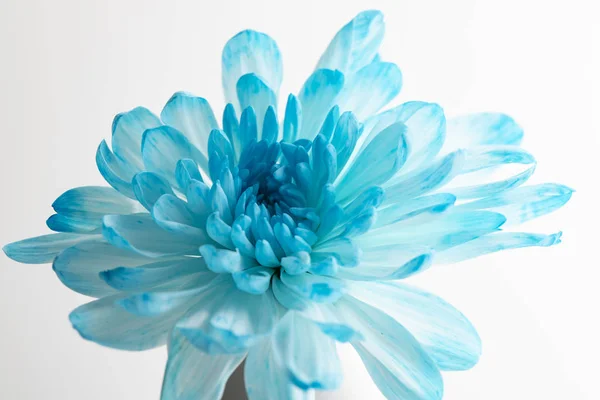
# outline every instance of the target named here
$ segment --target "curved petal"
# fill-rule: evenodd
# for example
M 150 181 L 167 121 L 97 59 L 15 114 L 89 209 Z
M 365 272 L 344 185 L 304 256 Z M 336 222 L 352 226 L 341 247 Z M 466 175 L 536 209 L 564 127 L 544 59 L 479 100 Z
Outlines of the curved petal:
M 441 370 L 463 370 L 468 369 L 475 365 L 479 359 L 481 352 L 481 341 L 472 325 L 461 313 L 448 303 L 438 297 L 410 286 L 394 282 L 356 282 L 349 284 L 348 294 L 386 313 L 400 323 L 414 336 Z
M 112 131 L 112 148 L 115 155 L 123 162 L 137 169 L 143 168 L 143 164 L 140 150 L 141 148 L 142 136 L 145 130 L 157 127 L 162 125 L 160 119 L 150 111 L 143 107 L 138 107 L 130 111 L 118 114 L 113 120 Z
M 61 195 L 53 202 L 52 207 L 58 214 L 76 216 L 86 216 L 90 214 L 127 214 L 139 211 L 139 207 L 136 203 L 110 187 L 87 186 L 70 189 Z
M 71 216 L 56 214 L 54 214 L 45 221 L 48 228 L 56 232 L 86 234 L 95 233 L 99 233 L 102 223 L 102 215 L 95 217 L 88 216 L 84 217 Z
M 376 186 L 384 183 L 390 179 L 404 164 L 408 157 L 409 151 L 409 144 L 406 140 L 406 126 L 401 121 L 385 129 L 374 138 L 355 159 L 349 167 L 346 173 L 337 186 L 336 196 L 339 202 L 355 198 L 359 194 L 371 186 Z
M 119 248 L 133 251 L 148 257 L 155 257 L 190 254 L 193 255 L 198 255 L 198 246 L 203 242 L 199 242 L 197 237 L 193 236 L 187 236 L 175 235 L 164 230 L 156 224 L 149 214 L 134 214 L 130 215 L 108 215 L 103 218 L 103 235 L 108 242 Z
M 242 111 L 248 107 L 253 107 L 257 117 L 257 128 L 259 132 L 262 132 L 262 127 L 266 112 L 270 105 L 276 109 L 277 105 L 277 99 L 276 95 L 270 87 L 259 77 L 253 73 L 242 75 L 238 81 L 236 87 L 237 94 Z
M 409 246 L 402 244 L 400 245 L 390 245 L 376 246 L 364 249 L 358 266 L 351 268 L 344 268 L 339 271 L 336 276 L 341 279 L 358 280 L 393 280 L 402 279 L 423 271 L 429 267 L 431 263 L 431 250 L 425 246 Z
M 383 39 L 385 27 L 382 13 L 375 10 L 368 10 L 360 13 L 348 23 L 337 33 L 320 59 L 317 65 L 317 69 L 322 68 L 341 71 L 345 74 L 350 74 L 355 72 L 372 62 L 376 57 L 380 45 Z
M 334 340 L 322 333 L 316 325 L 291 310 L 282 318 L 272 336 L 273 350 L 273 356 L 277 364 L 285 370 L 292 383 L 303 390 L 316 389 L 325 389 L 330 390 L 338 388 L 342 380 L 342 374 L 340 362 L 337 353 Z
M 337 102 L 341 111 L 351 111 L 356 114 L 359 120 L 363 120 L 378 111 L 398 95 L 402 86 L 402 75 L 399 68 L 394 63 L 380 62 L 374 62 L 365 66 L 353 75 L 348 78 L 341 93 L 339 94 Z
M 244 378 L 246 390 L 249 400 L 283 399 L 296 400 L 314 400 L 314 390 L 304 391 L 291 383 L 284 369 L 279 366 L 274 357 L 272 344 L 270 340 L 263 340 L 261 343 L 251 348 L 246 359 L 244 369 Z
M 197 305 L 193 306 L 177 324 L 177 328 L 190 342 L 203 351 L 211 354 L 220 353 L 243 353 L 266 336 L 270 334 L 282 315 L 283 309 L 275 299 L 271 290 L 259 295 L 246 293 L 237 289 L 230 277 L 223 277 L 219 284 L 215 284 L 197 296 Z
M 317 69 L 309 77 L 304 84 L 299 93 L 298 97 L 305 115 L 303 121 L 301 134 L 295 139 L 305 138 L 311 140 L 319 133 L 319 130 L 330 110 L 336 103 L 336 98 L 341 91 L 344 85 L 344 76 L 339 70 L 325 69 Z
M 455 195 L 444 193 L 435 194 L 419 197 L 412 199 L 400 199 L 400 201 L 382 208 L 377 208 L 377 219 L 371 229 L 373 229 L 381 227 L 417 216 L 424 213 L 441 213 L 447 210 L 454 205 L 456 199 Z
M 459 148 L 465 148 L 480 145 L 519 145 L 523 137 L 523 130 L 512 118 L 507 115 L 498 113 L 485 112 L 449 118 L 447 128 L 447 139 L 443 149 L 446 151 L 452 151 Z
M 126 267 L 135 267 L 150 262 L 150 259 L 133 252 L 117 248 L 105 242 L 99 241 L 81 243 L 66 249 L 57 255 L 53 263 L 53 269 L 63 284 L 73 290 L 88 296 L 99 297 L 114 294 L 115 290 L 106 284 L 99 276 L 99 272 L 119 266 Z
M 137 168 L 131 167 L 116 157 L 110 149 L 106 142 L 103 139 L 98 148 L 96 154 L 96 163 L 99 171 L 108 184 L 124 195 L 135 200 L 135 196 L 131 187 L 131 180 L 136 173 L 140 170 Z
M 244 75 L 250 73 L 254 73 L 263 80 L 266 85 L 274 91 L 277 96 L 280 87 L 283 75 L 283 67 L 280 52 L 275 41 L 266 34 L 250 30 L 246 30 L 237 34 L 227 42 L 223 50 L 222 57 L 222 81 L 226 103 L 231 103 L 235 105 L 239 115 L 240 110 L 236 94 L 236 86 L 239 79 Z
M 157 200 L 152 209 L 152 217 L 158 226 L 167 231 L 175 235 L 184 236 L 186 240 L 193 241 L 198 244 L 206 243 L 209 239 L 202 227 L 202 219 L 197 217 L 190 209 L 187 203 L 176 196 L 172 194 L 164 194 Z
M 282 141 L 290 143 L 295 141 L 302 136 L 303 117 L 302 108 L 300 101 L 294 94 L 290 94 L 287 100 L 283 125 L 283 136 Z
M 159 174 L 170 182 L 173 187 L 179 187 L 175 175 L 177 162 L 182 159 L 191 159 L 197 162 L 203 168 L 208 166 L 206 156 L 193 146 L 183 134 L 177 130 L 169 126 L 163 126 L 148 130 L 144 133 L 141 146 L 144 163 L 147 170 Z
M 540 185 L 525 186 L 502 192 L 495 195 L 463 204 L 456 208 L 468 210 L 485 209 L 501 213 L 507 218 L 507 224 L 516 225 L 552 212 L 566 204 L 571 197 L 573 190 L 563 185 L 553 184 L 538 184 Z
M 173 313 L 156 317 L 149 317 L 133 315 L 123 309 L 115 303 L 121 296 L 117 295 L 103 298 L 83 305 L 75 309 L 69 316 L 71 323 L 83 338 L 105 346 L 124 350 L 141 351 L 156 347 L 165 344 L 168 334 L 180 314 Z
M 149 211 L 151 211 L 153 206 L 162 195 L 167 194 L 173 194 L 173 190 L 168 182 L 158 174 L 151 172 L 142 172 L 135 175 L 132 182 L 133 191 L 140 204 Z M 108 214 L 118 214 L 109 212 Z
M 335 305 L 340 319 L 359 330 L 363 336 L 363 340 L 352 342 L 367 370 L 382 393 L 387 399 L 408 400 L 426 400 L 441 399 L 443 394 L 443 384 L 442 377 L 435 363 L 417 341 L 405 327 L 389 316 L 377 309 L 366 304 L 351 298 L 346 298 Z
M 188 276 L 195 273 L 207 271 L 205 261 L 201 258 L 183 258 L 163 261 L 162 261 L 131 267 L 120 265 L 116 268 L 105 267 L 100 273 L 100 278 L 111 287 L 121 291 L 144 290 L 164 284 L 183 276 Z
M 199 350 L 188 341 L 181 333 L 174 329 L 170 336 L 168 345 L 169 357 L 164 377 L 161 395 L 161 400 L 173 400 L 194 399 L 217 400 L 221 399 L 228 378 L 243 360 L 246 354 L 221 354 L 217 355 L 209 354 Z
M 371 247 L 395 244 L 427 246 L 434 250 L 439 251 L 495 231 L 507 220 L 502 214 L 486 211 L 466 211 L 460 212 L 451 210 L 441 214 L 424 214 L 376 229 L 371 230 L 365 234 L 354 239 L 358 246 L 366 252 Z
M 283 283 L 288 289 L 305 298 L 316 302 L 325 303 L 334 302 L 343 295 L 345 288 L 344 281 L 331 277 L 306 273 L 296 275 L 291 275 L 286 272 L 282 272 L 279 277 Z
M 207 143 L 210 132 L 214 129 L 218 129 L 218 124 L 212 109 L 207 100 L 184 92 L 176 92 L 170 99 L 164 107 L 161 113 L 161 118 L 164 123 L 173 127 L 184 134 L 191 144 L 197 148 L 208 159 Z M 200 165 L 206 171 L 207 165 Z
M 57 255 L 62 251 L 67 248 L 83 242 L 97 240 L 100 235 L 86 235 L 67 233 L 55 233 L 31 238 L 12 243 L 5 245 L 2 249 L 8 257 L 20 263 L 33 264 L 43 264 L 52 262 Z
M 455 263 L 487 254 L 503 250 L 534 246 L 543 247 L 547 247 L 561 243 L 562 231 L 551 235 L 519 232 L 499 232 L 483 236 L 438 253 L 434 256 L 436 264 L 448 264 Z

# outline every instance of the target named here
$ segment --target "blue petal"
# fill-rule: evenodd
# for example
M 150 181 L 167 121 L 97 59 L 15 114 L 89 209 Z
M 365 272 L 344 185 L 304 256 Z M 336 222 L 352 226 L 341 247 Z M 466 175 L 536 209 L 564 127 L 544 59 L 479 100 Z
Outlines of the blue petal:
M 177 163 L 180 159 L 191 159 L 195 161 L 203 168 L 208 165 L 206 157 L 195 148 L 182 133 L 171 127 L 167 126 L 163 126 L 158 128 L 148 130 L 144 133 L 142 141 L 142 154 L 145 166 L 148 171 L 155 172 L 161 175 L 170 182 L 173 187 L 179 187 L 175 175 Z
M 402 86 L 402 75 L 398 67 L 394 63 L 378 62 L 373 62 L 359 70 L 352 77 L 348 78 L 343 90 L 338 97 L 337 103 L 342 111 L 351 111 L 356 114 L 359 120 L 363 120 L 378 111 L 398 95 Z M 368 96 L 364 95 L 368 92 Z
M 39 236 L 8 244 L 3 247 L 4 253 L 10 258 L 18 262 L 29 264 L 39 264 L 50 263 L 62 251 L 67 248 L 83 242 L 98 239 L 99 235 L 84 235 L 68 233 L 56 233 L 52 234 Z
M 335 305 L 341 319 L 360 329 L 364 339 L 353 343 L 367 370 L 383 395 L 388 399 L 401 400 L 430 400 L 441 399 L 443 395 L 443 380 L 437 366 L 424 349 L 411 334 L 410 327 L 401 325 L 398 321 L 375 308 L 351 298 L 347 298 Z
M 563 206 L 571 197 L 573 190 L 563 185 L 553 184 L 540 184 L 538 185 L 526 186 L 502 192 L 498 194 L 478 200 L 473 201 L 459 206 L 460 209 L 486 209 L 503 214 L 507 219 L 507 225 L 519 224 L 546 214 L 550 213 Z
M 85 216 L 89 214 L 128 214 L 139 210 L 136 203 L 125 197 L 122 194 L 110 187 L 85 186 L 71 189 L 65 192 L 55 200 L 52 206 L 57 213 L 65 215 L 80 216 Z
M 464 155 L 462 151 L 458 151 L 449 154 L 439 159 L 425 167 L 417 170 L 412 171 L 408 174 L 393 178 L 387 182 L 384 186 L 386 197 L 384 204 L 396 203 L 420 196 L 434 190 L 447 183 L 459 173 L 463 167 L 464 161 Z
M 366 234 L 354 239 L 365 253 L 372 247 L 392 244 L 423 245 L 439 251 L 495 231 L 507 220 L 502 214 L 486 211 L 473 211 L 457 212 L 450 211 L 438 215 L 424 214 L 376 229 L 371 230 Z
M 270 334 L 280 319 L 284 311 L 274 298 L 272 292 L 268 291 L 262 294 L 251 294 L 240 290 L 233 284 L 233 280 L 229 277 L 224 277 L 222 284 L 216 285 L 197 296 L 197 305 L 191 308 L 184 317 L 177 324 L 176 328 L 193 344 L 203 351 L 211 354 L 220 353 L 244 353 L 252 346 Z
M 323 69 L 317 69 L 307 80 L 300 91 L 298 97 L 305 115 L 303 120 L 302 133 L 298 138 L 304 138 L 312 140 L 317 134 L 330 110 L 336 103 L 336 98 L 341 91 L 344 85 L 344 76 L 339 70 Z
M 473 114 L 450 118 L 447 127 L 447 138 L 444 147 L 445 151 L 450 151 L 460 148 L 466 148 L 479 145 L 519 145 L 523 137 L 523 130 L 512 118 L 504 114 L 487 112 Z
M 456 309 L 438 297 L 410 286 L 398 283 L 357 282 L 349 285 L 349 295 L 380 309 L 402 324 L 418 341 L 441 370 L 464 370 L 470 368 L 477 363 L 481 353 L 481 341 L 475 330 L 468 320 Z
M 190 94 L 182 92 L 177 92 L 172 96 L 163 109 L 161 113 L 161 118 L 164 123 L 174 128 L 183 133 L 190 143 L 198 149 L 205 157 L 199 161 L 204 161 L 208 158 L 207 145 L 208 135 L 214 129 L 218 129 L 218 124 L 212 109 L 208 101 L 203 98 L 194 96 Z M 206 165 L 199 164 L 206 171 Z
M 350 112 L 346 112 L 341 115 L 339 119 L 331 140 L 331 143 L 335 148 L 337 156 L 337 170 L 341 171 L 346 164 L 354 150 L 359 136 L 361 132 L 361 127 L 354 114 Z
M 217 275 L 209 271 L 205 270 L 188 276 L 184 275 L 170 280 L 157 287 L 148 289 L 144 288 L 145 282 L 139 280 L 139 286 L 135 288 L 134 293 L 128 294 L 124 297 L 115 302 L 128 312 L 132 314 L 143 316 L 155 316 L 163 314 L 171 314 L 175 313 L 180 315 L 194 305 L 198 297 L 204 292 L 210 289 L 217 281 Z
M 406 125 L 400 122 L 390 126 L 377 135 L 356 158 L 350 166 L 347 172 L 337 186 L 338 189 L 336 194 L 340 202 L 354 198 L 367 188 L 385 183 L 403 166 L 408 156 L 409 150 L 409 144 L 405 139 Z
M 363 147 L 376 137 L 379 133 L 388 126 L 398 122 L 404 123 L 408 128 L 405 134 L 407 142 L 411 145 L 411 152 L 408 159 L 401 172 L 404 173 L 419 166 L 424 162 L 429 161 L 440 151 L 444 142 L 446 131 L 446 120 L 442 109 L 438 104 L 415 101 L 411 101 L 372 117 L 365 122 L 365 134 L 369 134 L 363 143 Z
M 48 228 L 56 232 L 58 232 L 88 234 L 93 233 L 99 233 L 102 223 L 102 215 L 94 216 L 87 216 L 83 217 L 54 214 L 45 221 Z
M 142 136 L 145 130 L 161 126 L 162 124 L 159 118 L 147 109 L 143 107 L 138 107 L 128 112 L 118 114 L 114 119 L 112 127 L 112 148 L 115 155 L 126 164 L 139 169 L 143 167 L 143 164 L 140 150 L 141 148 Z
M 290 381 L 284 369 L 279 366 L 274 357 L 271 340 L 265 340 L 251 348 L 245 361 L 244 372 L 245 387 L 249 400 L 281 399 L 298 400 L 315 400 L 314 391 L 305 391 L 290 383 Z
M 237 107 L 236 84 L 241 77 L 249 73 L 254 73 L 263 80 L 266 85 L 274 91 L 275 95 L 278 93 L 281 83 L 283 75 L 283 67 L 280 52 L 275 41 L 266 34 L 250 30 L 246 30 L 239 33 L 228 41 L 223 49 L 222 58 L 222 83 L 226 102 L 234 104 L 239 112 L 240 108 Z
M 455 203 L 456 199 L 455 195 L 444 193 L 435 194 L 419 197 L 412 199 L 401 199 L 396 203 L 377 210 L 377 220 L 372 228 L 374 229 L 417 216 L 424 213 L 440 213 L 445 211 Z
M 283 126 L 283 136 L 282 141 L 290 143 L 295 142 L 300 137 L 302 121 L 302 110 L 301 105 L 296 95 L 290 94 L 287 101 Z
M 239 289 L 251 294 L 261 294 L 266 292 L 270 285 L 271 278 L 275 271 L 273 268 L 257 267 L 253 267 L 245 270 L 233 273 L 232 276 L 237 287 Z
M 242 111 L 248 107 L 253 107 L 256 113 L 258 130 L 262 131 L 263 122 L 265 114 L 269 106 L 277 108 L 277 99 L 276 95 L 270 87 L 259 77 L 255 73 L 250 73 L 242 76 L 237 82 L 236 89 Z
M 173 255 L 194 254 L 198 254 L 198 246 L 202 243 L 198 243 L 197 237 L 189 237 L 171 234 L 158 226 L 148 214 L 134 214 L 130 215 L 108 215 L 103 218 L 103 234 L 106 240 L 116 247 L 133 251 L 148 257 L 157 257 Z
M 366 65 L 372 62 L 376 56 L 383 38 L 385 29 L 382 12 L 374 10 L 368 10 L 360 13 L 340 30 L 336 35 L 318 62 L 317 68 L 327 68 L 333 70 L 339 70 L 346 74 L 354 73 Z
M 103 177 L 111 186 L 124 195 L 135 200 L 135 197 L 131 187 L 131 180 L 135 173 L 139 172 L 139 169 L 129 166 L 115 156 L 110 149 L 104 140 L 103 140 L 98 147 L 96 155 L 96 163 L 99 171 Z
M 88 296 L 99 297 L 114 294 L 115 290 L 107 285 L 99 276 L 99 272 L 120 266 L 129 267 L 135 267 L 150 262 L 150 259 L 133 252 L 117 248 L 105 242 L 93 241 L 94 242 L 81 243 L 66 249 L 57 255 L 53 263 L 53 270 L 64 285 L 77 292 Z
M 169 357 L 164 377 L 161 395 L 161 400 L 203 399 L 210 400 L 219 400 L 224 392 L 225 385 L 229 377 L 246 356 L 242 354 L 228 355 L 223 354 L 217 355 L 209 355 L 193 346 L 180 332 L 174 330 L 168 343 Z
M 199 250 L 201 255 L 203 256 L 209 269 L 216 273 L 230 273 L 242 271 L 242 270 L 256 266 L 256 260 L 241 255 L 237 249 L 234 251 L 226 249 L 218 248 L 210 244 L 206 244 L 201 246 Z
M 173 194 L 173 191 L 169 183 L 158 174 L 151 172 L 142 172 L 135 175 L 132 181 L 132 185 L 134 193 L 139 202 L 148 210 L 151 211 L 153 206 L 160 197 L 165 194 Z M 109 212 L 108 212 L 104 214 L 118 214 Z
M 481 256 L 487 254 L 503 250 L 535 246 L 546 247 L 560 243 L 562 234 L 561 232 L 549 235 L 519 232 L 499 232 L 480 237 L 463 244 L 453 247 L 445 251 L 440 252 L 435 255 L 435 262 L 441 264 L 450 264 Z
M 178 161 L 176 167 L 176 171 L 175 173 L 177 182 L 179 187 L 182 188 L 184 193 L 186 192 L 190 183 L 194 180 L 202 182 L 203 178 L 195 161 L 188 159 L 182 159 Z
M 269 143 L 272 143 L 277 141 L 279 133 L 279 124 L 277 118 L 277 112 L 273 106 L 269 106 L 265 114 L 264 119 L 263 125 L 262 134 L 261 138 Z
M 129 314 L 115 303 L 121 297 L 117 295 L 103 298 L 83 305 L 75 309 L 69 316 L 71 323 L 83 338 L 105 346 L 123 350 L 140 351 L 160 346 L 165 344 L 169 332 L 180 314 L 171 314 L 155 317 L 145 317 Z
M 192 241 L 199 244 L 206 243 L 209 239 L 201 225 L 201 221 L 192 212 L 185 201 L 172 194 L 165 194 L 158 199 L 154 205 L 152 211 L 152 217 L 158 226 L 167 231 L 176 235 L 184 236 L 186 241 Z
M 515 146 L 484 146 L 486 147 L 473 148 L 463 152 L 464 160 L 459 172 L 460 176 L 455 177 L 444 190 L 450 192 L 460 199 L 478 198 L 492 195 L 519 186 L 528 180 L 535 170 L 535 160 L 531 154 Z M 509 175 L 506 179 L 499 173 L 492 175 L 491 172 L 496 172 L 498 166 L 506 166 L 516 164 L 519 172 L 514 174 L 514 168 L 508 168 Z
M 358 280 L 392 280 L 403 279 L 422 271 L 429 267 L 431 260 L 431 250 L 425 246 L 408 246 L 403 244 L 401 245 L 391 245 L 377 246 L 369 248 L 361 256 L 360 263 L 357 267 L 341 269 L 336 276 L 341 279 Z
M 257 141 L 258 137 L 258 130 L 257 117 L 253 107 L 249 107 L 244 109 L 241 115 L 240 120 L 240 124 L 239 137 L 238 141 L 241 147 L 241 152 L 251 143 Z
M 288 287 L 288 289 L 305 298 L 320 303 L 328 303 L 335 302 L 344 294 L 345 286 L 343 281 L 332 277 L 311 274 L 307 273 L 295 275 L 291 275 L 283 271 L 280 276 L 281 281 Z
M 275 330 L 272 338 L 274 357 L 280 368 L 284 368 L 289 378 L 293 384 L 304 390 L 315 389 L 321 389 L 332 390 L 338 388 L 342 381 L 342 374 L 340 362 L 337 353 L 334 340 L 322 333 L 316 325 L 291 310 L 282 319 Z
M 121 291 L 144 290 L 160 285 L 182 276 L 186 276 L 207 270 L 204 261 L 200 258 L 189 258 L 155 262 L 132 267 L 120 266 L 109 270 L 105 264 L 106 270 L 100 272 L 100 278 L 110 286 Z

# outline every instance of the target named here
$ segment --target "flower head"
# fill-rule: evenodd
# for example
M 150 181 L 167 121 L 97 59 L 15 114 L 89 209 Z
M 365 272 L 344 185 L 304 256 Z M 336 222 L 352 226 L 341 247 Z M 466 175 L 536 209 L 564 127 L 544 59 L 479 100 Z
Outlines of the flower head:
M 510 248 L 552 245 L 560 241 L 560 233 L 551 235 L 514 232 L 506 228 L 555 210 L 570 200 L 571 190 L 559 184 L 523 185 L 534 172 L 535 158 L 519 147 L 523 131 L 508 115 L 482 112 L 447 120 L 438 104 L 414 101 L 380 112 L 399 92 L 403 81 L 397 65 L 381 60 L 378 53 L 384 30 L 383 17 L 377 10 L 360 13 L 338 32 L 298 94 L 289 95 L 284 110 L 278 110 L 278 93 L 282 78 L 282 60 L 276 43 L 266 34 L 247 30 L 231 38 L 223 52 L 223 87 L 227 104 L 220 125 L 206 99 L 176 92 L 158 116 L 142 106 L 116 116 L 112 129 L 112 146 L 102 141 L 96 155 L 97 166 L 110 187 L 80 187 L 67 191 L 52 204 L 56 212 L 46 223 L 56 233 L 6 245 L 7 256 L 24 263 L 52 263 L 56 274 L 67 287 L 98 299 L 79 307 L 69 315 L 74 328 L 86 339 L 117 349 L 144 350 L 168 343 L 169 355 L 161 398 L 165 400 L 198 398 L 218 399 L 230 374 L 245 359 L 245 383 L 250 399 L 305 399 L 314 397 L 314 390 L 337 389 L 342 379 L 335 341 L 352 343 L 378 387 L 390 399 L 441 399 L 443 388 L 440 370 L 467 370 L 480 359 L 481 341 L 469 321 L 444 300 L 398 281 L 425 270 L 432 264 L 451 263 Z M 489 173 L 509 164 L 520 169 L 504 177 Z

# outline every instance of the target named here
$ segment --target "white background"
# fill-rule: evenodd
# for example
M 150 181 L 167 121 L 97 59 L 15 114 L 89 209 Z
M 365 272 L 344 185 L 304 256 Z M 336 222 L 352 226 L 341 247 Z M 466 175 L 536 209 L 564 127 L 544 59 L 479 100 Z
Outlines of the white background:
M 285 65 L 284 94 L 298 89 L 335 32 L 361 9 L 378 7 L 386 14 L 387 34 L 382 53 L 385 59 L 399 63 L 406 83 L 398 101 L 417 99 L 441 103 L 449 115 L 480 110 L 503 111 L 515 117 L 526 130 L 525 148 L 536 154 L 539 166 L 533 181 L 557 181 L 578 190 L 567 207 L 529 226 L 534 232 L 564 231 L 563 244 L 549 249 L 526 249 L 487 256 L 464 264 L 432 269 L 413 282 L 440 295 L 461 309 L 478 329 L 485 346 L 480 364 L 469 372 L 445 374 L 445 399 L 598 399 L 599 319 L 598 205 L 599 111 L 599 48 L 598 13 L 591 1 L 341 1 L 266 1 L 38 0 L 2 0 L 0 4 L 0 97 L 2 114 L 0 169 L 2 180 L 0 244 L 47 232 L 43 221 L 51 214 L 50 203 L 69 187 L 103 183 L 93 161 L 98 143 L 109 135 L 113 115 L 142 104 L 158 112 L 173 92 L 184 89 L 206 97 L 219 109 L 222 105 L 220 90 L 220 51 L 228 38 L 246 27 L 261 30 L 275 37 L 282 51 Z M 62 287 L 49 265 L 19 265 L 2 256 L 0 260 L 0 399 L 158 399 L 165 358 L 164 348 L 142 353 L 118 352 L 80 339 L 67 320 L 69 311 L 87 299 Z M 376 399 L 380 396 L 355 355 L 344 349 L 345 383 L 341 390 L 322 399 Z

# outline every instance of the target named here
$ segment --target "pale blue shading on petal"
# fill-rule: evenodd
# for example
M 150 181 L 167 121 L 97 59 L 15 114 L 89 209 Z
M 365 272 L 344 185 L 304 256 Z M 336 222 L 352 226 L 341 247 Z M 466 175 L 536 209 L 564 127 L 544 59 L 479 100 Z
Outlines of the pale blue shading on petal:
M 450 118 L 447 127 L 447 139 L 444 148 L 445 151 L 451 151 L 460 148 L 470 147 L 480 145 L 519 145 L 523 137 L 523 129 L 510 117 L 501 113 L 484 112 Z
M 214 355 L 203 352 L 195 347 L 179 332 L 175 328 L 169 337 L 168 350 L 169 357 L 164 376 L 160 400 L 167 400 L 195 399 L 200 398 L 208 400 L 220 400 L 228 378 L 244 358 L 246 354 L 224 354 Z
M 269 106 L 277 108 L 277 98 L 275 94 L 260 77 L 253 73 L 242 75 L 238 81 L 236 87 L 239 102 L 242 110 L 246 109 L 248 107 L 253 107 L 257 116 L 257 127 L 259 132 L 262 132 L 262 128 L 265 114 Z
M 539 247 L 548 247 L 556 244 L 561 243 L 562 232 L 551 234 L 540 234 L 520 232 L 499 232 L 483 236 L 452 248 L 435 254 L 435 262 L 438 264 L 448 264 L 455 263 L 495 252 L 511 249 L 536 246 Z
M 283 135 L 282 142 L 293 142 L 302 137 L 301 134 L 303 122 L 303 115 L 301 103 L 295 95 L 290 94 L 287 100 L 283 125 Z
M 145 166 L 148 171 L 157 173 L 167 180 L 174 187 L 179 187 L 175 175 L 177 163 L 180 159 L 191 159 L 195 161 L 204 169 L 208 166 L 206 158 L 198 149 L 194 147 L 182 133 L 175 129 L 169 126 L 164 126 L 157 128 L 148 130 L 144 133 L 142 141 L 142 154 Z
M 177 92 L 172 96 L 163 109 L 161 113 L 161 118 L 164 123 L 171 126 L 184 134 L 191 144 L 197 148 L 206 158 L 208 157 L 207 146 L 207 141 L 209 133 L 214 129 L 218 129 L 218 124 L 212 109 L 208 101 L 201 97 L 194 96 L 188 93 L 182 92 Z M 206 165 L 201 165 L 201 167 L 206 170 Z
M 317 69 L 324 68 L 335 70 L 339 70 L 345 74 L 349 74 L 354 73 L 366 65 L 374 61 L 381 43 L 383 39 L 385 27 L 382 13 L 376 10 L 368 10 L 360 13 L 340 30 L 333 39 L 321 57 L 317 65 Z
M 380 62 L 374 62 L 364 67 L 346 80 L 343 91 L 339 94 L 337 102 L 341 111 L 351 111 L 355 113 L 360 120 L 362 120 L 378 111 L 386 105 L 399 94 L 402 84 L 402 75 L 399 68 L 394 63 Z
M 234 104 L 239 114 L 240 110 L 237 100 L 236 86 L 239 79 L 249 73 L 255 73 L 277 96 L 283 77 L 283 69 L 280 51 L 274 40 L 264 33 L 251 30 L 245 30 L 232 37 L 225 45 L 222 55 L 222 83 L 226 102 Z
M 108 243 L 97 240 L 75 245 L 64 250 L 54 259 L 52 267 L 57 276 L 65 286 L 81 294 L 94 297 L 101 297 L 114 294 L 116 290 L 106 284 L 99 275 L 102 270 L 120 267 L 134 267 L 151 262 L 153 260 L 133 252 L 115 247 Z
M 173 194 L 173 190 L 168 182 L 158 174 L 151 172 L 142 172 L 135 175 L 132 181 L 132 185 L 134 193 L 139 202 L 149 211 L 151 211 L 153 206 L 160 197 L 165 194 Z M 113 212 L 108 212 L 105 214 L 117 214 Z
M 336 103 L 337 96 L 341 91 L 344 86 L 345 77 L 339 70 L 323 69 L 317 69 L 308 78 L 299 92 L 298 97 L 301 104 L 305 117 L 303 118 L 302 133 L 297 138 L 305 138 L 311 140 L 317 135 L 329 111 Z
M 304 390 L 315 389 L 333 390 L 338 388 L 342 381 L 342 374 L 340 362 L 337 353 L 334 340 L 323 333 L 316 325 L 291 310 L 281 320 L 273 334 L 272 338 L 274 357 L 277 364 L 287 372 L 288 377 L 294 385 Z
M 43 264 L 51 262 L 62 251 L 67 248 L 83 242 L 90 241 L 98 239 L 99 235 L 85 235 L 69 233 L 55 233 L 31 238 L 12 243 L 5 245 L 2 249 L 7 256 L 17 262 L 29 264 Z
M 140 170 L 129 166 L 115 156 L 105 141 L 103 139 L 98 148 L 96 154 L 96 163 L 99 171 L 103 177 L 111 186 L 124 195 L 135 200 L 135 197 L 131 187 L 131 180 L 136 173 Z
M 198 254 L 198 247 L 201 243 L 198 242 L 198 238 L 193 236 L 187 237 L 185 236 L 173 235 L 159 227 L 150 216 L 149 214 L 134 214 L 130 215 L 108 215 L 103 218 L 103 228 L 102 232 L 105 239 L 111 244 L 119 248 L 130 250 L 142 255 L 149 257 L 156 257 L 191 254 L 191 255 Z
M 116 295 L 106 297 L 83 305 L 75 309 L 69 316 L 72 325 L 84 339 L 92 341 L 105 346 L 123 350 L 140 351 L 164 345 L 166 342 L 169 331 L 179 315 L 175 313 L 156 317 L 143 317 L 130 314 L 115 303 L 122 296 Z
M 353 344 L 371 377 L 382 393 L 387 399 L 408 400 L 426 400 L 441 399 L 443 395 L 443 384 L 442 377 L 435 363 L 411 333 L 410 328 L 402 325 L 399 321 L 387 315 L 378 309 L 351 298 L 346 298 L 335 305 L 341 320 L 346 322 L 360 331 L 363 337 L 362 341 L 354 341 Z
M 350 284 L 348 294 L 385 312 L 396 320 L 413 335 L 441 370 L 465 370 L 475 366 L 481 354 L 481 341 L 474 328 L 464 315 L 439 297 L 411 286 L 394 282 L 355 282 Z
M 112 127 L 112 148 L 115 155 L 126 164 L 138 169 L 143 168 L 143 163 L 141 155 L 141 148 L 142 136 L 145 130 L 157 127 L 162 125 L 160 119 L 150 111 L 143 107 L 138 107 L 130 111 L 118 114 L 114 119 Z
M 251 348 L 245 361 L 244 372 L 244 380 L 246 390 L 249 400 L 282 399 L 297 400 L 314 400 L 315 397 L 314 390 L 305 391 L 292 384 L 286 374 L 285 370 L 278 365 L 274 357 L 272 342 L 268 339 L 266 339 Z

